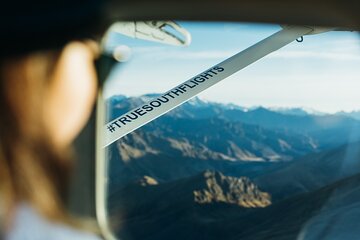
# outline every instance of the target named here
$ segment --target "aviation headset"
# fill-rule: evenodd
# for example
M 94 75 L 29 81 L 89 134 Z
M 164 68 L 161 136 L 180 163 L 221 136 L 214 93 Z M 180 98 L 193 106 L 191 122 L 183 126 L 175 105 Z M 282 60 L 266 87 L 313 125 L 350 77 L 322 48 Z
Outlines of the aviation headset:
M 50 1 L 38 3 L 23 1 L 11 3 L 1 7 L 0 14 L 0 38 L 3 47 L 0 52 L 0 57 L 23 54 L 32 51 L 44 49 L 49 49 L 61 47 L 71 40 L 93 37 L 95 33 L 101 30 L 105 5 L 105 0 L 67 0 L 63 1 Z

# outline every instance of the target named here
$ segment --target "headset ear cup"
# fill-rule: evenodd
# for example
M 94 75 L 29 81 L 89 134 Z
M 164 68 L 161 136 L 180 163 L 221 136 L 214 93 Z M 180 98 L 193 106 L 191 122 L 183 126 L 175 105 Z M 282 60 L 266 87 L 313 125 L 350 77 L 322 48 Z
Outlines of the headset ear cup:
M 95 67 L 97 72 L 98 86 L 100 90 L 102 88 L 105 81 L 108 77 L 111 71 L 115 65 L 119 63 L 116 59 L 109 55 L 102 53 L 95 61 Z

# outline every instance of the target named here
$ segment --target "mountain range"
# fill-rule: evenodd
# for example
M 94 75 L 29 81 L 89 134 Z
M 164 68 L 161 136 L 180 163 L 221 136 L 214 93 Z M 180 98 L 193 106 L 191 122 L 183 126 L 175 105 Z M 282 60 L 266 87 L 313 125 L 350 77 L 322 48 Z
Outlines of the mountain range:
M 340 112 L 336 114 L 324 114 L 314 111 L 304 110 L 299 108 L 289 109 L 267 109 L 263 107 L 259 107 L 250 109 L 232 104 L 224 104 L 205 101 L 195 98 L 169 112 L 165 116 L 177 119 L 195 120 L 212 119 L 219 119 L 230 122 L 240 122 L 245 124 L 254 125 L 271 130 L 278 130 L 305 135 L 312 138 L 315 142 L 320 141 L 321 147 L 331 147 L 348 142 L 360 140 L 360 123 L 357 119 L 358 112 L 355 111 L 350 113 Z M 139 97 L 134 97 L 126 98 L 124 95 L 116 96 L 108 100 L 108 119 L 111 120 L 136 107 L 158 96 L 158 94 L 149 94 Z M 154 120 L 155 125 L 159 125 L 158 120 Z
M 333 221 L 333 213 L 357 219 L 355 215 L 341 209 L 347 209 L 357 213 L 355 197 L 360 196 L 356 183 L 360 183 L 360 128 L 360 123 L 355 117 L 342 114 L 330 114 L 311 113 L 297 109 L 272 109 L 260 108 L 248 109 L 236 105 L 207 102 L 196 98 L 119 140 L 107 148 L 107 156 L 109 160 L 108 202 L 111 221 L 116 232 L 123 239 L 293 239 L 302 234 L 310 239 L 318 239 L 322 231 L 333 229 L 337 235 L 342 227 L 326 225 L 326 220 Z M 114 119 L 129 110 L 140 105 L 156 95 L 127 98 L 119 95 L 108 100 L 108 119 Z
M 111 195 L 109 199 L 109 210 L 114 228 L 122 239 L 145 239 L 149 240 L 162 239 L 257 239 L 295 239 L 302 235 L 308 236 L 304 239 L 356 239 L 359 233 L 360 211 L 358 201 L 360 194 L 360 166 L 359 155 L 360 143 L 355 143 L 350 146 L 344 146 L 330 152 L 313 154 L 306 159 L 315 159 L 312 171 L 317 173 L 304 174 L 309 168 L 304 167 L 298 169 L 300 161 L 288 163 L 286 170 L 279 169 L 267 175 L 252 179 L 245 177 L 233 177 L 227 176 L 217 171 L 206 171 L 194 176 L 161 183 L 150 177 L 145 177 L 146 181 L 134 181 Z M 346 161 L 343 157 L 352 159 L 353 163 L 346 167 Z M 300 185 L 304 186 L 301 191 L 290 191 Z M 287 192 L 287 197 L 278 198 L 279 193 L 282 195 Z M 357 150 L 351 155 L 343 154 L 353 150 Z M 281 175 L 286 171 L 288 175 Z
M 282 167 L 286 162 L 293 161 L 305 155 L 335 148 L 342 145 L 360 140 L 360 131 L 356 131 L 360 126 L 360 122 L 348 117 L 333 115 L 324 116 L 314 115 L 299 116 L 287 115 L 263 108 L 259 108 L 249 111 L 235 105 L 227 105 L 203 101 L 196 98 L 124 137 L 109 147 L 108 156 L 115 163 L 112 167 L 110 172 L 112 189 L 116 189 L 118 185 L 122 185 L 128 181 L 147 175 L 154 177 L 160 181 L 166 181 L 193 175 L 209 169 L 218 170 L 228 175 L 253 177 L 270 168 Z M 148 95 L 137 98 L 127 98 L 123 96 L 117 96 L 108 100 L 108 107 L 109 119 L 112 119 L 156 96 L 157 95 Z

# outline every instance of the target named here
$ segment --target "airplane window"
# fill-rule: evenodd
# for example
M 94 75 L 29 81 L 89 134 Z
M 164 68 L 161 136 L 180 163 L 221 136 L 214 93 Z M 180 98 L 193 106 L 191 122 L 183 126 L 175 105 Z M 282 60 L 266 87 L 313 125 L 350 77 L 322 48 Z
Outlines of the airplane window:
M 163 115 L 118 139 L 114 139 L 102 149 L 104 158 L 98 159 L 105 167 L 98 176 L 102 190 L 102 209 L 108 230 L 114 238 L 124 240 L 229 239 L 317 239 L 322 238 L 355 239 L 360 232 L 360 209 L 358 201 L 360 194 L 360 47 L 358 33 L 331 29 L 317 34 L 301 34 L 289 43 L 225 78 L 220 82 Z M 109 45 L 119 48 L 119 56 L 127 61 L 119 64 L 114 68 L 103 90 L 106 124 L 123 116 L 116 124 L 104 129 L 112 132 L 149 115 L 192 89 L 227 71 L 219 63 L 259 42 L 282 29 L 280 25 L 265 25 L 225 22 L 178 22 L 179 25 L 170 26 L 169 31 L 173 36 L 184 29 L 191 34 L 191 43 L 187 46 L 176 46 L 169 44 L 170 39 L 139 39 L 116 33 L 109 35 Z M 164 95 L 175 86 L 186 86 L 171 94 Z M 190 79 L 194 80 L 184 85 L 178 85 Z M 255 52 L 264 51 L 259 47 Z M 242 63 L 234 62 L 234 67 Z M 248 54 L 246 60 L 254 55 Z

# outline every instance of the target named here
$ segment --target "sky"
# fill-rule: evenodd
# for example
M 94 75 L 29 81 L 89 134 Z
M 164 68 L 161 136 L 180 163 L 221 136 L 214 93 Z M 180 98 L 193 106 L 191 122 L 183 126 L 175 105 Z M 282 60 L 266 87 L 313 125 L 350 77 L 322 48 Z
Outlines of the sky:
M 360 110 L 360 39 L 358 33 L 350 32 L 333 31 L 314 35 L 304 36 L 304 41 L 300 43 L 295 41 L 279 50 L 263 58 L 200 94 L 200 99 L 224 103 L 232 103 L 245 107 L 263 106 L 268 107 L 301 107 L 329 113 L 340 111 L 347 111 Z M 109 49 L 122 44 L 131 48 L 131 58 L 125 63 L 121 63 L 115 67 L 105 85 L 104 94 L 106 98 L 116 95 L 138 96 L 149 93 L 162 93 L 191 78 L 205 70 L 280 30 L 281 26 L 275 25 L 232 23 L 177 22 L 191 33 L 192 41 L 189 47 L 178 47 L 126 37 L 119 34 L 112 34 L 108 43 Z

